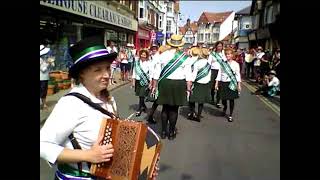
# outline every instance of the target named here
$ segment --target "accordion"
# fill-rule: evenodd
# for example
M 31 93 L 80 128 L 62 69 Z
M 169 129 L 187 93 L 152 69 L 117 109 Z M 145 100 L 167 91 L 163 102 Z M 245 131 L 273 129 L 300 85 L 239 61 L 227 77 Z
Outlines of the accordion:
M 144 123 L 135 121 L 108 119 L 102 120 L 99 136 L 103 136 L 103 140 L 102 144 L 112 143 L 114 150 L 114 154 L 110 161 L 97 164 L 91 164 L 90 173 L 98 177 L 105 178 L 111 176 L 112 180 L 147 180 L 151 179 L 155 165 L 160 154 L 161 146 L 160 140 L 157 134 Z

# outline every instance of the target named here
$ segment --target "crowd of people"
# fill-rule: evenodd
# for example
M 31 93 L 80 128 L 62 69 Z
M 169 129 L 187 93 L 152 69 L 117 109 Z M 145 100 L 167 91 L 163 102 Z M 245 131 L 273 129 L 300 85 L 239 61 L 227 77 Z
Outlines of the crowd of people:
M 253 78 L 261 85 L 257 92 L 273 97 L 279 90 L 280 48 L 271 55 L 259 46 L 256 51 L 253 47 L 248 51 L 225 46 L 220 40 L 212 48 L 204 45 L 184 48 L 183 35 L 172 35 L 167 44 L 160 47 L 156 44 L 152 44 L 150 48 L 143 48 L 137 52 L 132 44 L 128 44 L 118 50 L 112 41 L 108 41 L 106 47 L 96 38 L 84 39 L 70 47 L 70 55 L 73 61 L 68 73 L 75 81 L 75 85 L 70 92 L 81 94 L 100 106 L 112 114 L 116 114 L 117 110 L 116 101 L 107 90 L 108 84 L 116 83 L 114 72 L 120 65 L 121 73 L 121 81 L 131 81 L 139 105 L 136 114 L 137 118 L 143 113 L 147 113 L 149 123 L 158 123 L 153 114 L 158 106 L 162 106 L 161 115 L 161 139 L 174 140 L 178 132 L 176 127 L 180 106 L 189 106 L 188 119 L 201 122 L 203 107 L 205 103 L 210 103 L 219 108 L 223 107 L 221 114 L 230 122 L 234 121 L 233 114 L 236 99 L 240 98 L 242 76 Z M 84 162 L 95 163 L 108 162 L 113 155 L 114 150 L 112 144 L 100 145 L 102 139 L 98 137 L 101 122 L 102 118 L 112 118 L 111 116 L 97 111 L 73 95 L 61 97 L 40 131 L 40 156 L 53 164 L 59 164 L 56 173 L 56 179 L 72 179 L 96 178 L 89 174 L 90 165 Z M 145 100 L 153 102 L 151 109 L 146 106 Z M 72 142 L 75 138 L 80 146 L 76 149 Z M 40 47 L 40 66 L 42 53 Z M 197 113 L 195 107 L 198 103 Z M 156 170 L 153 177 L 157 176 Z

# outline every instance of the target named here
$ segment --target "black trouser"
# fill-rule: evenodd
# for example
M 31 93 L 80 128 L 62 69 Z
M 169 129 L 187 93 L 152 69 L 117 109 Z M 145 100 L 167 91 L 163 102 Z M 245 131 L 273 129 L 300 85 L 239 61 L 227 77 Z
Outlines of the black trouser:
M 178 113 L 179 106 L 177 105 L 170 105 L 164 104 L 162 110 L 161 114 L 162 126 L 162 132 L 167 132 L 167 125 L 169 120 L 169 132 L 172 133 L 175 131 L 176 123 L 177 123 Z
M 204 104 L 202 103 L 198 103 L 198 117 L 200 117 L 203 109 Z M 195 113 L 195 102 L 189 102 L 189 106 L 190 110 L 191 113 Z
M 245 76 L 248 78 L 253 78 L 254 76 L 253 66 L 253 62 L 250 63 L 246 62 L 245 63 L 246 67 L 245 65 Z
M 232 116 L 234 108 L 234 99 L 230 99 L 232 100 L 229 100 L 229 104 L 230 116 Z M 223 108 L 223 112 L 227 113 L 226 112 L 227 108 L 227 100 L 222 100 L 222 103 L 224 107 Z
M 146 110 L 147 108 L 145 104 L 145 97 L 139 97 L 139 104 L 138 111 L 140 111 L 144 109 Z
M 152 119 L 154 114 L 154 113 L 158 106 L 159 105 L 155 102 L 153 102 L 152 108 L 150 110 L 149 117 L 147 118 Z

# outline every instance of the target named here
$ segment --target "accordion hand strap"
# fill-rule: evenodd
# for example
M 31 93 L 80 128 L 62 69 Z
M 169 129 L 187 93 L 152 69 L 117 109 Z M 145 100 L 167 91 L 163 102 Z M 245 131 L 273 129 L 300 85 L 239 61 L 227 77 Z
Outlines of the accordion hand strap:
M 93 102 L 87 97 L 79 93 L 73 92 L 74 93 L 69 93 L 64 96 L 74 96 L 80 99 L 87 104 L 93 108 L 100 111 L 102 113 L 107 115 L 113 119 L 119 119 L 119 117 L 112 113 L 106 110 L 100 106 L 100 105 Z M 70 140 L 74 149 L 81 149 L 81 147 L 78 142 L 73 135 L 73 133 L 71 133 L 68 137 Z M 76 164 L 78 164 L 78 168 L 80 173 L 82 172 L 82 166 L 81 162 L 80 162 Z M 87 162 L 89 169 L 92 163 Z

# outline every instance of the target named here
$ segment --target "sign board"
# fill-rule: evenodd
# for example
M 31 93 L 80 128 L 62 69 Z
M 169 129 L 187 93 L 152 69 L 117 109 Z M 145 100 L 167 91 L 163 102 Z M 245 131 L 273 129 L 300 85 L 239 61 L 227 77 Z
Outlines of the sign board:
M 40 5 L 60 10 L 67 12 L 85 17 L 99 21 L 117 26 L 135 31 L 137 31 L 138 27 L 138 23 L 136 19 L 129 18 L 117 12 L 113 11 L 106 7 L 104 7 L 95 3 L 95 1 L 81 0 L 41 0 Z

